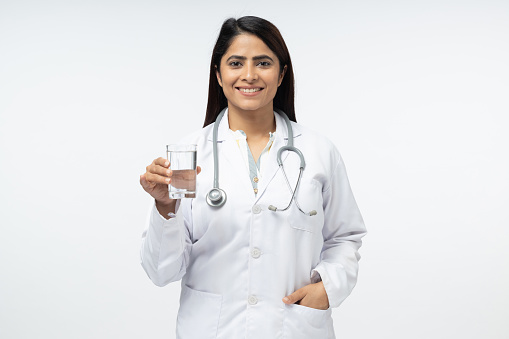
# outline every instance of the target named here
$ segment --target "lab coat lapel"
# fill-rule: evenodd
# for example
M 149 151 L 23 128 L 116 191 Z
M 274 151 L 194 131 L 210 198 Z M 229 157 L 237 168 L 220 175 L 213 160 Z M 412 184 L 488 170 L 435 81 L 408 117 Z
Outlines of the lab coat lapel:
M 279 166 L 277 162 L 277 153 L 280 147 L 286 144 L 285 140 L 281 137 L 276 135 L 276 137 L 270 151 L 267 159 L 267 163 L 264 169 L 263 178 L 259 183 L 258 187 L 259 191 L 257 198 L 260 199 L 263 195 L 268 186 L 276 174 L 279 170 Z M 283 153 L 283 161 L 286 156 Z
M 218 149 L 219 150 L 220 158 L 223 157 L 229 162 L 230 166 L 228 166 L 225 170 L 223 165 L 223 174 L 225 175 L 220 177 L 227 178 L 230 182 L 233 178 L 237 178 L 236 182 L 241 185 L 240 190 L 247 190 L 254 197 L 253 189 L 250 183 L 249 176 L 247 172 L 246 167 L 240 153 L 239 147 L 236 141 L 230 134 Z

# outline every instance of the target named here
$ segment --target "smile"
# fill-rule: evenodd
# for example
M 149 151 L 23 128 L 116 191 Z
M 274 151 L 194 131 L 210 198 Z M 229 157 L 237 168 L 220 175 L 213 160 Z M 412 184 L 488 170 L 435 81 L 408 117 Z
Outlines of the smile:
M 264 88 L 236 88 L 240 91 L 246 93 L 252 93 L 257 92 L 262 90 Z

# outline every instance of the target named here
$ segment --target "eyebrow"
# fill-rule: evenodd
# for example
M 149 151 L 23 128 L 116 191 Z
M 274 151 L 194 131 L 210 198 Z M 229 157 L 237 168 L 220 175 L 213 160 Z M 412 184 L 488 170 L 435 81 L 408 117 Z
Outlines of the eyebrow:
M 273 59 L 266 55 L 258 55 L 260 56 L 255 56 L 251 59 L 254 60 L 268 59 L 273 62 L 274 62 Z M 247 60 L 247 57 L 243 56 L 236 55 L 232 55 L 225 61 L 229 61 L 230 59 L 234 59 Z

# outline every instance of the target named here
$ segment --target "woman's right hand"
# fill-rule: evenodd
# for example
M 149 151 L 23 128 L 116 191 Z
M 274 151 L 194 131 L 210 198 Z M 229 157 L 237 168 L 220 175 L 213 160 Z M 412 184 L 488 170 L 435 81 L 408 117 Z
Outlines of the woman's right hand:
M 170 164 L 168 160 L 161 157 L 159 157 L 146 167 L 146 172 L 140 176 L 140 183 L 144 190 L 148 193 L 161 205 L 172 205 L 175 203 L 174 199 L 169 199 L 168 186 L 171 181 L 172 172 L 169 168 Z
M 171 182 L 172 170 L 168 168 L 170 165 L 169 161 L 161 157 L 159 157 L 146 167 L 146 172 L 140 176 L 140 183 L 145 191 L 151 195 L 156 200 L 156 207 L 161 215 L 166 216 L 170 212 L 175 213 L 176 200 L 169 198 L 168 186 Z M 197 166 L 197 175 L 201 172 L 200 166 Z

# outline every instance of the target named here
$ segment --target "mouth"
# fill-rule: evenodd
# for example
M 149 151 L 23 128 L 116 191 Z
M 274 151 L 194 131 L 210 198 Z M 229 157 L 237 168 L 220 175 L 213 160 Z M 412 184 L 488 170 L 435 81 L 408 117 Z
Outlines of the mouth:
M 255 93 L 263 90 L 263 88 L 258 87 L 250 88 L 236 87 L 236 89 L 243 93 Z

